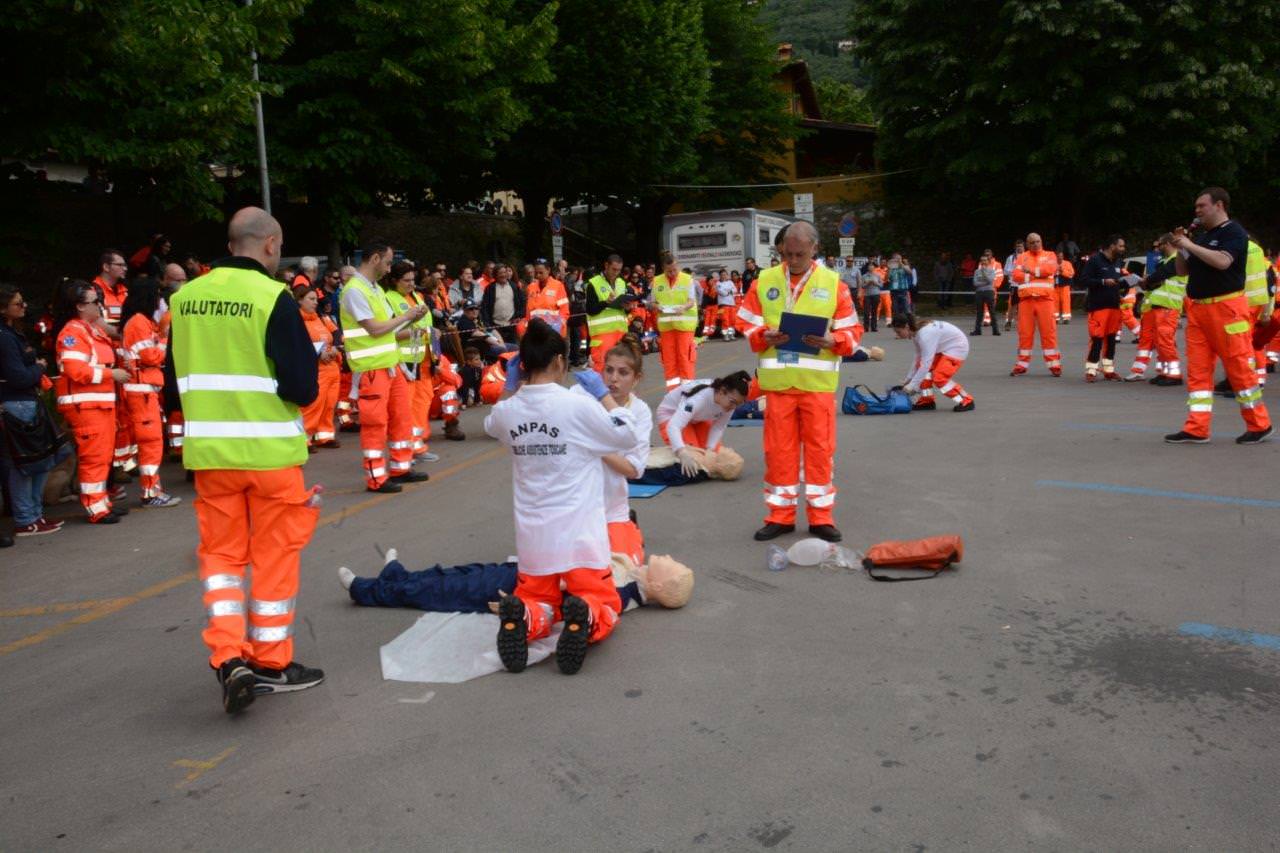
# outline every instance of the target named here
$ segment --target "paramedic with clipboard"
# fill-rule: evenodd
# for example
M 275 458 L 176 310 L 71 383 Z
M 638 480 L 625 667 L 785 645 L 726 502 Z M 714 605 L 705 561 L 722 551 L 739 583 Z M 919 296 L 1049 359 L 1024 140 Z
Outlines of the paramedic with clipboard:
M 843 538 L 833 519 L 836 490 L 832 481 L 836 443 L 835 420 L 835 394 L 839 386 L 841 357 L 852 355 L 863 333 L 851 297 L 835 271 L 815 263 L 818 234 L 812 224 L 799 220 L 788 227 L 782 246 L 782 264 L 763 271 L 738 312 L 752 350 L 759 355 L 757 378 L 767 401 L 763 433 L 765 464 L 764 496 L 767 509 L 764 526 L 755 533 L 755 539 L 763 542 L 794 531 L 797 509 L 803 493 L 810 534 L 835 543 Z M 803 457 L 805 470 L 802 494 L 799 468 Z

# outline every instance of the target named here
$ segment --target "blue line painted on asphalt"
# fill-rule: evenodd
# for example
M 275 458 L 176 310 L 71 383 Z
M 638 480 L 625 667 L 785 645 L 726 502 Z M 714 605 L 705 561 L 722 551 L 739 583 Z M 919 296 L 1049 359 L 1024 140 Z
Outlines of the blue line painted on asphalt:
M 1276 651 L 1280 651 L 1280 636 L 1253 632 L 1231 628 L 1225 628 L 1205 623 L 1188 622 L 1180 625 L 1178 630 L 1180 634 L 1219 640 L 1239 645 L 1248 645 Z
M 1153 427 L 1130 424 L 1112 424 L 1067 422 L 1062 425 L 1062 429 L 1086 431 L 1118 431 L 1127 432 L 1158 433 L 1167 432 L 1167 428 Z
M 1083 483 L 1054 480 L 1041 480 L 1036 482 L 1037 487 L 1104 492 L 1149 497 L 1159 497 L 1227 505 L 1280 509 L 1280 501 L 1215 495 L 1171 490 L 1164 490 L 1099 483 Z

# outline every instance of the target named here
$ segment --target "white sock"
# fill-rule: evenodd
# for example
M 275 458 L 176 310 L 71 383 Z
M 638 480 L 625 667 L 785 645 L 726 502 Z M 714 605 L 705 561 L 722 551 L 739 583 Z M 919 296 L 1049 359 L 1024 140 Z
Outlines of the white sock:
M 339 568 L 338 571 L 339 580 L 343 588 L 349 590 L 356 576 L 351 570 L 344 566 Z

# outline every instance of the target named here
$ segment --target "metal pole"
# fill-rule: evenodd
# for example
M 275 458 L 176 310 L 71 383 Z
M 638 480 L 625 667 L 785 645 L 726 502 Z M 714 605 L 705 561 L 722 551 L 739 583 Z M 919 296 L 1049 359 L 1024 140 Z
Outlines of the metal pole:
M 252 74 L 256 90 L 255 95 L 256 128 L 258 159 L 263 209 L 269 214 L 271 213 L 270 184 L 267 158 L 264 117 L 261 94 L 258 84 L 260 83 L 257 52 L 255 47 L 252 51 Z M 254 0 L 245 0 L 247 6 L 251 6 Z

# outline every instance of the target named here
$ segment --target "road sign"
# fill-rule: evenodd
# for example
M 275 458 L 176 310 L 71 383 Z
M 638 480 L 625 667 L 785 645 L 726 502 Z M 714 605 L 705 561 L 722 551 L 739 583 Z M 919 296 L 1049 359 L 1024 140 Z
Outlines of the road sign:
M 558 234 L 552 236 L 552 248 L 553 262 L 557 263 L 563 259 L 563 250 L 564 238 Z
M 840 237 L 839 240 L 840 251 L 841 255 L 850 255 L 853 253 L 855 246 L 855 238 L 851 237 Z
M 793 207 L 795 218 L 806 220 L 812 223 L 814 220 L 814 205 L 812 193 L 797 193 L 793 195 Z
M 558 211 L 554 211 L 551 215 L 550 220 L 550 229 L 553 236 L 560 236 L 563 231 L 563 224 L 561 216 Z
M 858 229 L 858 224 L 854 213 L 847 213 L 841 219 L 838 228 L 839 236 L 843 238 L 847 238 L 856 236 Z

